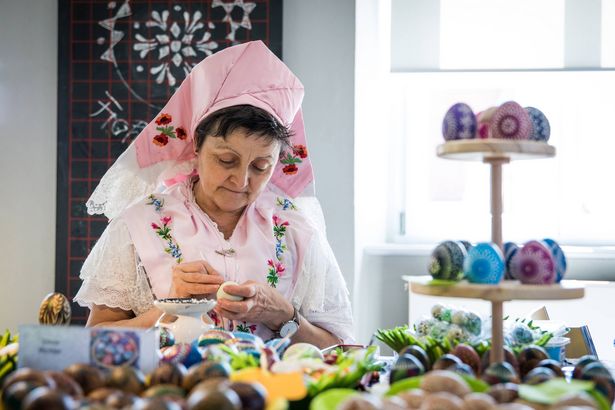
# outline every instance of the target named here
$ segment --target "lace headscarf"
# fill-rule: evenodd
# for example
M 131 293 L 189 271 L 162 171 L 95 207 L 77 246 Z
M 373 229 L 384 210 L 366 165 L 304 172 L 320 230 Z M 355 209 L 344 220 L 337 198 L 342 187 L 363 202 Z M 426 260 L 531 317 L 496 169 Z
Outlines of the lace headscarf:
M 301 105 L 304 93 L 303 85 L 288 68 L 260 41 L 253 41 L 225 49 L 206 58 L 195 66 L 158 115 L 143 130 L 105 174 L 86 204 L 89 214 L 104 214 L 111 220 L 134 202 L 155 191 L 167 181 L 175 181 L 190 174 L 195 169 L 194 132 L 200 121 L 215 111 L 231 106 L 247 104 L 263 109 L 275 117 L 280 123 L 290 127 L 292 134 L 290 148 L 282 152 L 269 183 L 270 187 L 292 197 L 313 197 L 313 171 L 307 153 Z M 316 210 L 310 211 L 318 222 L 323 218 L 316 200 Z

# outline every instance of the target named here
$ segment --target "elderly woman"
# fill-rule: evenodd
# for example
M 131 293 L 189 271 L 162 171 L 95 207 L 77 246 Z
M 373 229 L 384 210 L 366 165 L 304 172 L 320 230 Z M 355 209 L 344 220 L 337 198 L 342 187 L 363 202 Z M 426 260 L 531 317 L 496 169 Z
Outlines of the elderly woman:
M 228 280 L 239 284 L 226 284 L 223 291 L 244 300 L 220 299 L 211 316 L 217 325 L 230 330 L 252 332 L 266 339 L 293 334 L 292 342 L 308 342 L 322 347 L 340 342 L 352 342 L 352 317 L 346 285 L 325 236 L 318 203 L 312 194 L 312 172 L 306 146 L 300 106 L 304 91 L 301 82 L 260 42 L 251 42 L 226 49 L 207 58 L 194 68 L 160 113 L 144 130 L 109 170 L 88 202 L 89 213 L 105 213 L 111 221 L 85 262 L 81 272 L 83 284 L 74 300 L 91 309 L 88 325 L 150 327 L 163 313 L 152 304 L 155 298 L 177 297 L 214 298 L 221 284 Z

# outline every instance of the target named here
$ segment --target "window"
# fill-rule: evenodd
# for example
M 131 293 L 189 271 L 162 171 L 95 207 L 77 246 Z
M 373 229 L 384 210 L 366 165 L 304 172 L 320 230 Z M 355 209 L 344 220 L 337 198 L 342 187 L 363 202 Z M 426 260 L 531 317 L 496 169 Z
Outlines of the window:
M 436 11 L 432 3 L 424 1 L 392 1 L 392 27 L 391 62 L 394 73 L 390 74 L 392 106 L 401 107 L 391 112 L 404 118 L 391 118 L 405 142 L 400 155 L 404 178 L 400 183 L 397 208 L 404 210 L 399 234 L 393 236 L 398 242 L 433 243 L 449 238 L 482 241 L 490 239 L 489 166 L 481 163 L 445 160 L 435 157 L 436 146 L 444 142 L 440 132 L 442 119 L 448 108 L 456 102 L 466 102 L 477 112 L 510 100 L 538 108 L 548 117 L 551 127 L 550 143 L 557 148 L 556 158 L 513 162 L 503 167 L 503 191 L 504 199 L 503 232 L 505 241 L 525 242 L 530 239 L 551 237 L 567 245 L 602 245 L 615 243 L 615 190 L 610 188 L 615 174 L 615 126 L 610 119 L 615 111 L 615 70 L 608 68 L 615 66 L 615 1 L 535 0 L 440 0 Z M 395 33 L 401 29 L 395 22 L 395 7 L 419 5 L 436 22 L 417 29 L 432 31 L 431 39 L 437 38 L 437 45 L 410 58 L 396 56 Z

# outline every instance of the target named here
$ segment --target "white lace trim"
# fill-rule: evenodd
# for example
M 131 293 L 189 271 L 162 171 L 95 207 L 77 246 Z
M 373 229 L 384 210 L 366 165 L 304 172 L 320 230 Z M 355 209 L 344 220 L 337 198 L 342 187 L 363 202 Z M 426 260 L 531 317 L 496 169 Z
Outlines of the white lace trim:
M 309 322 L 325 329 L 342 339 L 344 343 L 354 343 L 353 319 L 348 289 L 329 243 L 321 232 L 316 232 L 306 253 L 304 263 L 301 271 L 291 300 L 293 305 L 299 308 L 301 313 Z
M 134 312 L 137 316 L 153 306 L 153 298 L 144 271 L 138 268 L 138 260 L 127 226 L 120 218 L 112 221 L 107 227 L 83 264 L 80 277 L 83 281 L 82 285 L 74 300 L 82 306 L 89 307 L 93 305 L 102 305 Z
M 103 214 L 111 220 L 120 215 L 123 210 L 137 201 L 163 187 L 164 180 L 175 177 L 179 174 L 188 174 L 194 169 L 195 161 L 183 161 L 179 162 L 172 160 L 160 162 L 142 169 L 138 164 L 136 154 L 136 146 L 133 142 L 107 171 L 90 197 L 86 204 L 88 214 Z

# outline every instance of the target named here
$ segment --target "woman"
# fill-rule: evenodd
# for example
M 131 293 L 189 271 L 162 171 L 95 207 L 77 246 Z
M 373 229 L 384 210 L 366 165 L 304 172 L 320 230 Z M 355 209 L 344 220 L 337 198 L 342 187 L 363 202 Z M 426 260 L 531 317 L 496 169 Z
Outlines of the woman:
M 106 174 L 88 202 L 89 213 L 106 213 L 111 222 L 84 263 L 81 274 L 84 283 L 74 300 L 91 309 L 88 325 L 152 326 L 163 313 L 153 306 L 154 298 L 175 297 L 214 297 L 223 281 L 233 280 L 239 285 L 225 285 L 224 291 L 244 300 L 219 300 L 212 319 L 229 330 L 250 331 L 266 339 L 293 333 L 292 341 L 308 342 L 322 347 L 340 342 L 352 342 L 352 317 L 346 285 L 318 221 L 319 206 L 312 194 L 312 173 L 306 147 L 300 106 L 303 95 L 302 83 L 260 42 L 252 42 L 226 49 L 207 58 L 195 67 L 158 116 L 143 131 Z M 163 180 L 168 188 L 162 192 L 154 192 Z

